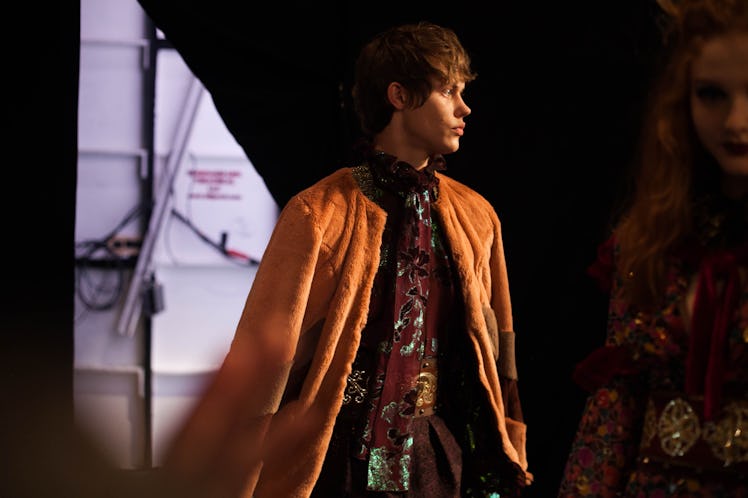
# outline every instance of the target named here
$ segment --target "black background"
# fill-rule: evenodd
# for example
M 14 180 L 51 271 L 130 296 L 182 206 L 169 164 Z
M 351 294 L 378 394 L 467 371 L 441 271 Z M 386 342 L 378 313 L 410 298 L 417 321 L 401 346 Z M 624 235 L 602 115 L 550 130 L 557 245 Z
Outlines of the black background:
M 472 56 L 478 79 L 468 87 L 466 99 L 472 110 L 459 152 L 447 157 L 448 174 L 472 186 L 493 203 L 502 221 L 515 318 L 520 391 L 528 429 L 528 459 L 536 480 L 525 497 L 553 498 L 585 395 L 570 379 L 574 364 L 603 340 L 606 302 L 585 273 L 607 231 L 634 149 L 641 111 L 659 47 L 655 0 L 627 0 L 564 2 L 314 2 L 231 2 L 224 0 L 140 0 L 141 5 L 205 85 L 227 125 L 280 205 L 297 191 L 345 163 L 350 145 L 358 133 L 349 98 L 353 60 L 363 42 L 386 26 L 426 19 L 453 28 Z M 116 479 L 70 428 L 72 424 L 73 288 L 79 27 L 79 1 L 9 13 L 9 19 L 33 20 L 28 50 L 9 50 L 11 144 L 6 170 L 4 222 L 7 266 L 3 280 L 3 384 L 3 452 L 10 460 L 3 486 L 26 496 L 48 496 L 71 485 L 83 497 L 86 480 Z

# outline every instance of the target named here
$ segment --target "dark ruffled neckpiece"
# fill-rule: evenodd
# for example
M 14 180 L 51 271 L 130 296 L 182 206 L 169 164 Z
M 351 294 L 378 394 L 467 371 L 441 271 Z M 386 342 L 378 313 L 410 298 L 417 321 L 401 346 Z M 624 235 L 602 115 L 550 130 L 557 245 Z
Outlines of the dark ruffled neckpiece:
M 369 149 L 366 154 L 366 161 L 370 166 L 374 181 L 377 186 L 383 189 L 403 196 L 409 193 L 431 190 L 434 196 L 432 200 L 436 200 L 436 192 L 439 181 L 434 172 L 446 170 L 446 162 L 442 155 L 436 155 L 431 157 L 428 164 L 425 168 L 418 170 L 408 163 L 400 160 L 396 157 L 379 150 Z

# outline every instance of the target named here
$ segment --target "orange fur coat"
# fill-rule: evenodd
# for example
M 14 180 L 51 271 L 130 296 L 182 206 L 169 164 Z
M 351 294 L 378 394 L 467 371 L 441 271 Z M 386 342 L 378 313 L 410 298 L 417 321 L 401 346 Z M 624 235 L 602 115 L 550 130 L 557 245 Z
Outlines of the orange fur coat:
M 243 496 L 262 498 L 308 497 L 320 471 L 366 319 L 374 277 L 378 269 L 380 244 L 387 214 L 367 196 L 368 180 L 363 167 L 340 169 L 292 198 L 281 212 L 258 269 L 226 359 L 171 455 L 176 467 L 191 471 L 198 465 L 194 452 L 209 448 L 208 433 L 223 433 L 224 447 L 211 458 L 221 461 L 222 469 L 235 468 Z M 492 206 L 480 194 L 451 178 L 439 173 L 439 197 L 431 206 L 438 214 L 465 300 L 465 328 L 475 349 L 479 376 L 498 421 L 506 455 L 526 470 L 525 425 L 504 413 L 499 375 L 511 378 L 515 375 L 513 346 L 499 351 L 501 344 L 513 345 L 513 322 L 500 222 Z M 299 367 L 307 368 L 298 398 L 280 403 L 290 374 Z M 511 336 L 508 342 L 499 336 Z

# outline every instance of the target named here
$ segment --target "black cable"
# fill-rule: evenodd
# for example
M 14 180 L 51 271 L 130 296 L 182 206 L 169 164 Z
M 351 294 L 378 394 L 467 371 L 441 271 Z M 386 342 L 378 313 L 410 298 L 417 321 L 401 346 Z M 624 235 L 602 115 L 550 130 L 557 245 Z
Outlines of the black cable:
M 190 220 L 172 207 L 171 213 L 180 221 L 193 231 L 200 239 L 230 260 L 250 266 L 259 265 L 259 260 L 234 250 L 229 249 L 225 247 L 226 237 L 224 234 L 220 243 L 211 239 L 193 224 Z
M 125 279 L 124 273 L 129 267 L 130 256 L 121 254 L 115 251 L 113 242 L 122 228 L 129 223 L 142 212 L 144 205 L 140 204 L 133 207 L 111 231 L 100 239 L 90 239 L 76 242 L 75 293 L 88 311 L 103 311 L 112 309 L 118 302 L 124 289 Z M 103 260 L 111 263 L 115 278 L 114 282 L 95 281 L 90 271 L 94 266 L 92 262 Z

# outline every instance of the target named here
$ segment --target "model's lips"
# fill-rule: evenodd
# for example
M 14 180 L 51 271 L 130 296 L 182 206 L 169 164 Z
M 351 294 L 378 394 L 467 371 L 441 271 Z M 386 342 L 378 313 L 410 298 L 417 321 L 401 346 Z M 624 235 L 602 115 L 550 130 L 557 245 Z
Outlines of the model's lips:
M 464 134 L 464 126 L 460 126 L 462 127 L 455 127 L 451 129 L 459 136 L 463 136 Z
M 736 156 L 743 156 L 748 155 L 748 143 L 738 142 L 725 142 L 723 145 L 724 149 L 731 155 Z

